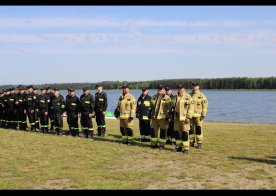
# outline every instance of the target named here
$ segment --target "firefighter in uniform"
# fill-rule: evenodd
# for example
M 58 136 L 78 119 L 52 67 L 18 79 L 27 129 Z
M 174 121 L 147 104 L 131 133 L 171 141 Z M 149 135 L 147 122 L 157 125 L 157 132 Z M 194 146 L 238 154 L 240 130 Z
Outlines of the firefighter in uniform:
M 85 138 L 89 138 L 89 135 L 91 135 L 91 139 L 93 139 L 93 127 L 92 118 L 94 115 L 94 96 L 90 94 L 90 92 L 88 87 L 84 87 L 83 89 L 83 93 L 80 98 L 80 103 L 81 121 L 81 126 L 83 131 L 85 135 Z
M 190 94 L 195 104 L 193 117 L 192 120 L 192 127 L 190 133 L 190 140 L 191 146 L 194 146 L 195 142 L 197 142 L 197 146 L 198 148 L 202 148 L 203 136 L 203 131 L 202 129 L 203 121 L 207 113 L 208 107 L 208 101 L 205 95 L 201 92 L 200 91 L 200 87 L 199 83 L 194 83 L 192 84 L 193 90 Z
M 165 90 L 163 86 L 161 84 L 158 88 L 158 93 L 152 97 L 151 102 L 151 118 L 152 116 L 151 125 L 151 147 L 154 148 L 158 148 L 158 142 L 159 144 L 159 149 L 162 150 L 165 148 L 166 143 L 167 131 L 169 124 L 170 114 L 171 100 L 169 96 L 165 94 Z M 159 129 L 160 131 L 160 138 L 159 135 Z
M 185 88 L 181 85 L 178 85 L 178 91 L 177 95 L 173 98 L 172 102 L 175 107 L 174 110 L 175 110 L 174 119 L 174 134 L 176 141 L 176 148 L 172 151 L 177 152 L 181 152 L 181 150 L 184 154 L 188 154 L 189 148 L 190 143 L 189 142 L 190 120 L 191 121 L 194 110 L 194 102 L 190 95 L 185 92 Z
M 49 107 L 50 99 L 48 95 L 46 93 L 46 88 L 41 88 L 41 94 L 37 99 L 37 105 L 36 107 L 39 113 L 40 123 L 40 125 L 42 133 L 48 133 L 48 128 L 49 122 L 48 118 L 49 112 Z
M 62 115 L 65 111 L 65 103 L 64 98 L 63 96 L 59 94 L 59 90 L 60 89 L 56 88 L 54 90 L 54 96 L 51 97 L 50 100 L 51 109 L 54 121 L 54 125 L 57 136 L 58 134 L 59 136 L 62 131 L 63 127 L 63 122 Z
M 22 130 L 26 131 L 27 125 L 27 118 L 26 114 L 25 101 L 26 93 L 23 87 L 24 86 L 18 86 L 18 89 L 19 91 L 17 95 L 16 105 L 17 107 L 17 119 L 19 127 L 19 130 Z
M 166 144 L 171 144 L 171 145 L 176 143 L 176 139 L 174 137 L 174 112 L 173 108 L 174 108 L 172 104 L 171 106 L 170 115 L 171 117 L 169 121 L 169 126 L 167 132 L 167 139 Z M 166 87 L 166 95 L 168 95 L 171 99 L 172 101 L 175 96 L 173 94 L 172 88 L 168 87 Z
M 3 120 L 4 114 L 4 92 L 2 89 L 0 92 L 0 127 L 3 128 L 4 128 L 4 118 Z
M 36 129 L 39 130 L 40 129 L 39 122 L 39 115 L 38 110 L 35 110 L 34 114 L 35 124 Z M 37 98 L 39 97 L 38 91 L 37 93 L 37 88 L 35 87 L 33 89 L 36 99 Z M 37 99 L 36 100 L 37 102 Z
M 8 128 L 11 129 L 17 129 L 17 116 L 16 103 L 15 105 L 17 98 L 17 93 L 16 95 L 15 90 L 14 88 L 10 88 L 9 90 L 10 92 L 8 98 L 7 96 L 7 100 L 6 104 L 7 102 L 6 108 L 7 106 L 8 122 Z
M 25 97 L 25 99 L 24 101 L 26 113 L 28 117 L 29 123 L 31 126 L 31 131 L 36 131 L 36 114 L 36 101 L 37 97 L 35 93 L 34 92 L 34 87 L 32 86 L 27 86 L 28 92 Z
M 140 130 L 141 142 L 150 142 L 151 133 L 150 122 L 150 109 L 151 109 L 150 105 L 150 101 L 152 97 L 148 94 L 148 88 L 144 87 L 143 89 L 142 87 L 142 93 L 138 99 L 137 103 L 136 116 L 139 120 L 139 126 Z
M 54 131 L 54 123 L 55 125 L 54 120 L 54 115 L 50 105 L 49 103 L 49 115 L 48 115 L 50 123 L 50 130 L 53 131 Z M 54 93 L 51 91 L 51 87 L 47 87 L 46 89 L 46 93 L 50 99 L 50 100 L 54 97 Z
M 98 84 L 96 87 L 98 88 L 98 92 L 95 95 L 95 112 L 96 120 L 98 128 L 98 134 L 96 135 L 103 137 L 105 136 L 106 129 L 105 116 L 108 105 L 107 96 L 105 92 L 104 93 L 103 88 L 101 84 Z
M 69 95 L 67 95 L 66 99 L 66 103 L 65 108 L 67 116 L 67 121 L 69 128 L 70 134 L 74 137 L 79 136 L 79 127 L 78 123 L 79 109 L 80 100 L 79 99 L 75 94 L 75 90 L 71 88 L 68 88 Z
M 123 92 L 121 96 L 119 97 L 118 106 L 119 111 L 120 127 L 120 131 L 122 135 L 122 140 L 123 144 L 133 145 L 134 134 L 133 131 L 133 120 L 135 116 L 136 110 L 137 104 L 136 106 L 136 101 L 135 97 L 131 94 L 130 94 L 128 85 L 124 85 L 123 88 Z
M 3 128 L 8 128 L 7 125 L 8 119 L 7 108 L 6 106 L 7 102 L 7 98 L 9 95 L 9 91 L 10 90 L 6 89 L 5 88 L 2 102 L 3 112 Z

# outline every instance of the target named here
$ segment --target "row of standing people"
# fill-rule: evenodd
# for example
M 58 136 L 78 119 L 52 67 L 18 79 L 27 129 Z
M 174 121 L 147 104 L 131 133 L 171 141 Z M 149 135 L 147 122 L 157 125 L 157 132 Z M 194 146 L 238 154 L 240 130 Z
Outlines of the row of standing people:
M 93 138 L 93 130 L 92 117 L 96 117 L 98 128 L 98 136 L 104 136 L 106 128 L 105 125 L 105 114 L 107 107 L 107 98 L 106 93 L 102 91 L 102 86 L 98 85 L 98 91 L 95 96 L 91 95 L 88 88 L 84 87 L 83 90 L 83 94 L 79 99 L 75 94 L 75 90 L 71 88 L 68 88 L 68 94 L 65 100 L 62 95 L 59 94 L 59 89 L 55 88 L 52 94 L 50 87 L 46 88 L 40 88 L 42 94 L 38 95 L 35 88 L 31 85 L 27 87 L 28 91 L 27 94 L 22 86 L 18 86 L 18 93 L 16 93 L 14 88 L 7 89 L 0 93 L 0 126 L 3 128 L 14 129 L 27 130 L 27 116 L 30 124 L 30 131 L 40 131 L 44 133 L 48 133 L 49 120 L 51 123 L 51 130 L 55 130 L 58 136 L 62 132 L 63 124 L 62 116 L 67 116 L 67 120 L 70 132 L 72 136 L 79 136 L 79 129 L 78 120 L 81 116 L 81 126 L 86 138 L 90 136 Z
M 168 88 L 165 89 L 161 84 L 158 88 L 158 92 L 152 98 L 148 93 L 148 88 L 142 88 L 142 93 L 137 102 L 134 96 L 131 94 L 127 85 L 123 86 L 123 92 L 119 99 L 118 106 L 113 113 L 120 122 L 120 129 L 122 136 L 122 141 L 124 144 L 133 145 L 133 120 L 135 116 L 139 119 L 139 124 L 142 143 L 143 142 L 151 141 L 151 147 L 154 148 L 164 149 L 166 144 L 171 143 L 175 143 L 176 145 L 174 152 L 182 152 L 186 154 L 188 153 L 190 146 L 195 146 L 196 143 L 198 148 L 202 148 L 203 138 L 203 128 L 202 130 L 203 121 L 206 116 L 208 108 L 208 101 L 205 95 L 200 90 L 200 86 L 197 82 L 192 84 L 193 90 L 190 94 L 186 93 L 185 89 L 182 85 L 178 85 L 178 92 L 174 97 L 172 94 L 172 89 Z

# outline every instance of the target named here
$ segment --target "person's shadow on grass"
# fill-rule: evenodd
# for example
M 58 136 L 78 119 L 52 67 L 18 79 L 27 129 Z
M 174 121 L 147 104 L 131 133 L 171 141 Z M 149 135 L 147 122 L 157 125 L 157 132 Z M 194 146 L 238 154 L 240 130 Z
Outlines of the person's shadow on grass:
M 250 157 L 239 157 L 231 156 L 228 158 L 232 159 L 241 160 L 253 161 L 257 162 L 270 164 L 275 165 L 276 165 L 276 156 L 267 156 L 266 155 L 267 159 L 254 158 Z

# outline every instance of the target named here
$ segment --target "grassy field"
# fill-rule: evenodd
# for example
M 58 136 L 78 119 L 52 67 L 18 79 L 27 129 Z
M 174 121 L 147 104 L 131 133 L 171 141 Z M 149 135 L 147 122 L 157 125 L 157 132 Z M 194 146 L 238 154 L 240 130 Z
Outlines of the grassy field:
M 0 189 L 276 189 L 276 125 L 243 124 L 233 123 L 216 123 L 210 122 L 205 124 L 205 140 L 203 149 L 192 148 L 187 156 L 181 153 L 172 153 L 173 146 L 167 146 L 165 151 L 149 148 L 149 143 L 142 143 L 138 141 L 139 134 L 137 121 L 135 121 L 135 135 L 137 139 L 135 146 L 127 146 L 120 143 L 120 134 L 117 120 L 107 120 L 108 136 L 103 139 L 97 138 L 93 141 L 82 138 L 74 138 L 67 136 L 44 135 L 39 133 L 32 133 L 8 130 L 0 130 Z

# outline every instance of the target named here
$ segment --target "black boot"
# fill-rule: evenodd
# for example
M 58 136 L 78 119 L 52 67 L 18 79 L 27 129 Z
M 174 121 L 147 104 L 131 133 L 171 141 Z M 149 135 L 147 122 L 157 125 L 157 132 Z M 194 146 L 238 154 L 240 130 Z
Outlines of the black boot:
M 49 131 L 47 126 L 45 129 L 45 130 L 46 135 Z
M 184 154 L 188 154 L 188 150 L 184 149 L 183 152 Z
M 40 129 L 39 124 L 39 122 L 36 122 L 35 127 L 35 131 Z
M 89 130 L 84 130 L 85 138 L 89 138 L 88 131 Z
M 99 136 L 99 138 L 102 134 L 101 133 L 101 127 L 98 127 L 97 130 L 98 131 L 97 136 Z
M 59 128 L 56 128 L 56 135 L 60 136 L 58 135 L 60 135 L 60 131 Z
M 106 127 L 102 127 L 102 131 L 101 134 L 102 132 L 101 136 L 104 137 L 105 137 L 106 129 Z
M 198 143 L 198 149 L 201 149 L 202 147 L 202 143 Z
M 173 152 L 181 152 L 182 151 L 181 147 L 178 147 L 174 149 L 173 148 Z
M 51 128 L 50 126 L 50 131 L 52 131 L 53 133 L 54 129 L 54 124 L 51 120 L 50 124 Z

